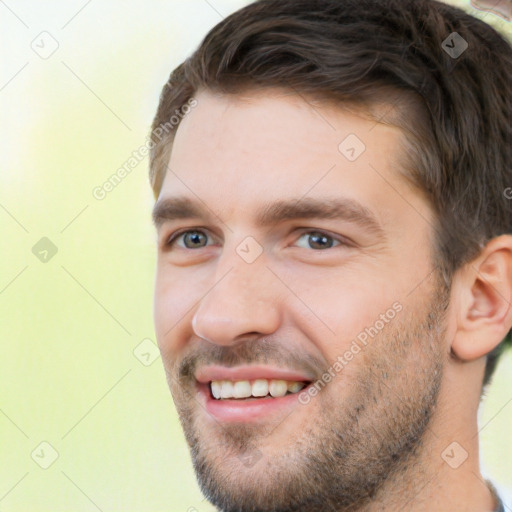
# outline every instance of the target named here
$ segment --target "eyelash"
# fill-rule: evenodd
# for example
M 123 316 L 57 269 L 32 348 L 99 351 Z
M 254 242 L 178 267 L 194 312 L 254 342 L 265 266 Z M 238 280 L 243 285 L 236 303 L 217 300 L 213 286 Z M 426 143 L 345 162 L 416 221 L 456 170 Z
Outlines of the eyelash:
M 338 243 L 338 245 L 334 245 L 325 249 L 321 250 L 310 249 L 319 252 L 341 246 L 349 246 L 351 245 L 349 241 L 343 237 L 339 236 L 339 237 L 334 236 L 325 231 L 316 229 L 302 228 L 302 231 L 299 227 L 301 231 L 300 235 L 298 239 L 302 238 L 304 235 L 313 234 L 317 234 L 328 237 Z M 182 236 L 192 232 L 199 232 L 204 234 L 209 237 L 207 230 L 201 229 L 189 229 L 178 231 L 170 235 L 165 239 L 164 246 L 165 248 L 170 249 L 175 245 L 178 239 Z M 182 247 L 182 249 L 192 251 L 193 249 Z M 208 246 L 198 248 L 199 250 Z

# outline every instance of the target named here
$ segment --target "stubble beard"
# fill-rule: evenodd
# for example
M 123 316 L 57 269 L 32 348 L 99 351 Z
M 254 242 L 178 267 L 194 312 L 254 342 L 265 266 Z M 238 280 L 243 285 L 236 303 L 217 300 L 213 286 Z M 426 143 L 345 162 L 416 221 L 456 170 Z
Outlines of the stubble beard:
M 435 410 L 441 383 L 445 356 L 443 352 L 444 314 L 448 304 L 448 290 L 438 288 L 422 311 L 396 318 L 358 354 L 350 364 L 350 378 L 345 380 L 344 399 L 336 402 L 336 378 L 321 391 L 309 404 L 296 407 L 308 407 L 314 403 L 325 405 L 315 417 L 311 417 L 306 427 L 291 438 L 289 449 L 277 457 L 269 448 L 275 426 L 266 430 L 254 424 L 211 425 L 208 432 L 197 417 L 207 414 L 192 397 L 193 391 L 184 387 L 185 366 L 175 366 L 169 383 L 188 445 L 200 488 L 208 500 L 222 512 L 347 512 L 369 510 L 376 500 L 381 502 L 383 492 L 413 473 L 423 473 L 422 450 L 426 433 Z M 242 362 L 262 361 L 256 352 Z M 256 461 L 253 465 L 243 465 L 252 458 Z M 293 414 L 283 421 L 293 421 Z

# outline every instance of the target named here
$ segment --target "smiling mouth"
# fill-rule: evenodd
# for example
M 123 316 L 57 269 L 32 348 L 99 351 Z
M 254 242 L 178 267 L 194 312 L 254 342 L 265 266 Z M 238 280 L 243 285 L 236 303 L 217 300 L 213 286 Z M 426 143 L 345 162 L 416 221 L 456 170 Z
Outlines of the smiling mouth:
M 226 380 L 218 380 L 210 381 L 209 386 L 211 397 L 218 401 L 227 400 L 244 400 L 246 401 L 278 398 L 297 393 L 307 386 L 311 382 L 297 381 L 291 381 L 275 379 L 256 379 L 254 380 L 240 380 L 236 381 Z

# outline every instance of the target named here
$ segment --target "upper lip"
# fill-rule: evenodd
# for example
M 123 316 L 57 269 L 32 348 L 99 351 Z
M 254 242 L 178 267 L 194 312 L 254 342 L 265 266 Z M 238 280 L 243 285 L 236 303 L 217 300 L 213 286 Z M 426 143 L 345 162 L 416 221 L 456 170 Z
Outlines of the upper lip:
M 282 368 L 259 365 L 249 365 L 233 367 L 227 367 L 216 365 L 209 365 L 198 368 L 195 374 L 196 380 L 200 383 L 208 383 L 212 381 L 225 380 L 237 381 L 262 379 L 296 381 L 312 381 L 313 377 L 307 373 L 291 369 Z

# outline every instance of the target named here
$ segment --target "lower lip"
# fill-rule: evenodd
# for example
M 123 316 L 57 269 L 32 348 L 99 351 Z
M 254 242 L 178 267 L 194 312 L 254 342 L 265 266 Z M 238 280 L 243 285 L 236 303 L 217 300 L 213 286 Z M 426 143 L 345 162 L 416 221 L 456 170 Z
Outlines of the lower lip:
M 217 399 L 213 398 L 210 392 L 209 384 L 203 383 L 199 383 L 198 388 L 200 393 L 204 399 L 206 411 L 218 421 L 246 423 L 252 422 L 263 419 L 279 412 L 282 414 L 284 409 L 290 409 L 295 406 L 300 404 L 298 398 L 300 392 L 276 398 L 263 398 L 250 400 L 232 399 Z

